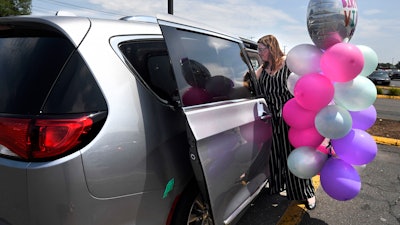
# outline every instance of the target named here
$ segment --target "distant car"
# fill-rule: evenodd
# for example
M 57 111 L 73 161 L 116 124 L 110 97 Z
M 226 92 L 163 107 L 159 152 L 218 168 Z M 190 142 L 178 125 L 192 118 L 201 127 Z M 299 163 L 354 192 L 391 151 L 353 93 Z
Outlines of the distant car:
M 392 71 L 392 72 L 390 76 L 391 80 L 396 79 L 400 79 L 400 70 L 396 70 Z
M 375 84 L 378 85 L 390 85 L 391 81 L 391 79 L 388 72 L 383 70 L 377 70 L 379 71 L 375 71 L 367 77 Z

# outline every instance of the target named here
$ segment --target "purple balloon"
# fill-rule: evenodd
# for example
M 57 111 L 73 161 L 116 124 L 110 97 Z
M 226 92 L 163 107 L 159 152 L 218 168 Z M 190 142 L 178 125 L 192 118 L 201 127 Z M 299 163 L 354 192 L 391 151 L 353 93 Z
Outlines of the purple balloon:
M 346 201 L 352 199 L 357 196 L 361 189 L 361 179 L 358 173 L 354 167 L 342 160 L 337 158 L 332 157 L 327 160 L 324 165 L 320 173 L 320 179 L 321 185 L 323 189 L 328 195 L 334 199 L 341 201 Z
M 348 134 L 343 137 L 339 139 L 332 139 L 331 142 L 337 156 L 348 163 L 355 165 L 362 165 L 367 164 L 372 161 L 375 157 L 377 153 L 378 148 L 376 143 L 372 136 L 365 131 L 360 129 L 352 129 Z
M 375 108 L 374 105 L 371 105 L 371 106 L 364 110 L 358 111 L 349 111 L 351 115 L 352 119 L 352 128 L 364 130 L 366 130 L 373 126 L 373 125 L 375 122 L 377 117 L 377 113 Z

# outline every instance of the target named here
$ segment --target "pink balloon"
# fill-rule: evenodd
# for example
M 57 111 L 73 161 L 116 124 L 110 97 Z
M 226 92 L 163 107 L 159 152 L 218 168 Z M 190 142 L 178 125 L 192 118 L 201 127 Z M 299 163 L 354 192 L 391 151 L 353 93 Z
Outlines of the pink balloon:
M 299 105 L 306 109 L 314 111 L 318 111 L 328 105 L 332 100 L 334 96 L 334 87 L 330 80 L 326 77 L 319 74 L 308 74 L 301 77 L 297 82 L 294 89 L 294 95 L 296 100 Z
M 283 107 L 283 112 L 282 110 L 284 120 L 290 127 L 294 127 L 300 129 L 310 128 L 314 126 L 314 122 L 317 112 L 315 111 L 309 110 L 304 108 L 297 103 L 296 99 L 293 98 L 288 101 L 287 101 Z
M 322 55 L 321 60 L 321 69 L 324 75 L 328 77 L 331 81 L 336 82 L 347 82 L 355 78 L 359 74 L 360 74 L 364 66 L 364 58 L 363 54 L 360 49 L 356 46 L 351 44 L 342 42 L 334 45 L 326 50 Z
M 289 141 L 293 147 L 297 148 L 303 146 L 315 147 L 316 148 L 322 143 L 325 137 L 321 136 L 315 127 L 308 128 L 304 129 L 299 129 L 292 127 L 289 130 L 288 135 Z

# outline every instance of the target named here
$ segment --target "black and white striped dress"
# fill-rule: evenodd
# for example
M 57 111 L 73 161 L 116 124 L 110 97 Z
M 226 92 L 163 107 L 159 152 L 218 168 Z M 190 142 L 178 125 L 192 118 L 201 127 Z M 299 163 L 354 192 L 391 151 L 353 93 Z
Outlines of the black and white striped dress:
M 293 175 L 289 170 L 287 164 L 287 159 L 290 153 L 294 149 L 291 145 L 288 138 L 288 132 L 289 128 L 282 118 L 282 109 L 284 104 L 293 97 L 287 87 L 287 79 L 290 74 L 290 72 L 286 65 L 274 75 L 270 75 L 263 69 L 259 79 L 260 89 L 268 105 L 269 109 L 272 114 L 273 132 L 272 150 L 270 160 L 270 164 L 271 176 L 269 182 L 270 194 L 276 194 L 286 189 L 288 199 L 293 200 L 305 200 L 314 196 L 315 195 L 314 188 L 310 179 L 301 179 Z

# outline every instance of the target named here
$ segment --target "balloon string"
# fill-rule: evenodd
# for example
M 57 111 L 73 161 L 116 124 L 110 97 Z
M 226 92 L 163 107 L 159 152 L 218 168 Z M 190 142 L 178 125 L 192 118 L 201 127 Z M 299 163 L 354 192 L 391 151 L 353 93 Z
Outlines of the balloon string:
M 331 158 L 333 155 L 332 150 L 332 146 L 331 141 L 329 141 L 327 147 L 326 145 L 326 149 L 328 149 L 328 158 Z

